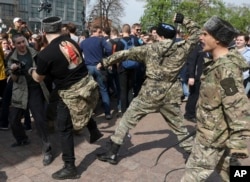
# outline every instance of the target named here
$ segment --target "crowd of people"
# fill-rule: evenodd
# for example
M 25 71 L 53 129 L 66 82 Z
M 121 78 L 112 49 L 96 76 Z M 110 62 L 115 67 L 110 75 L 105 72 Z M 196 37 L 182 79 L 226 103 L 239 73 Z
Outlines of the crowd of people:
M 107 151 L 97 155 L 97 159 L 117 165 L 119 148 L 123 143 L 124 138 L 133 127 L 148 113 L 159 112 L 168 124 L 179 140 L 190 135 L 184 124 L 185 119 L 196 123 L 196 137 L 190 137 L 179 144 L 189 155 L 186 165 L 186 169 L 181 181 L 204 181 L 214 170 L 218 170 L 223 180 L 228 182 L 229 176 L 229 165 L 235 165 L 237 158 L 245 158 L 249 156 L 245 138 L 250 136 L 249 122 L 250 118 L 249 108 L 250 88 L 250 59 L 249 36 L 244 33 L 240 33 L 229 23 L 216 16 L 211 17 L 202 28 L 193 20 L 178 13 L 174 15 L 174 22 L 185 28 L 188 36 L 182 36 L 180 29 L 170 24 L 164 23 L 152 27 L 147 31 L 142 31 L 142 27 L 138 22 L 132 25 L 124 24 L 120 31 L 114 27 L 101 27 L 97 25 L 90 26 L 89 33 L 85 30 L 81 36 L 76 33 L 78 27 L 73 23 L 62 24 L 61 17 L 49 17 L 42 20 L 43 31 L 39 33 L 32 33 L 25 21 L 18 17 L 13 19 L 13 28 L 0 35 L 0 94 L 1 100 L 0 129 L 6 131 L 11 129 L 15 141 L 10 147 L 17 147 L 31 144 L 26 131 L 32 131 L 31 116 L 38 134 L 41 139 L 44 166 L 51 164 L 54 158 L 52 152 L 53 146 L 50 142 L 47 124 L 49 120 L 54 120 L 54 124 L 59 133 L 64 167 L 51 175 L 55 179 L 76 179 L 80 177 L 75 166 L 74 141 L 74 130 L 88 129 L 90 136 L 89 142 L 94 143 L 103 136 L 93 118 L 93 114 L 99 101 L 102 102 L 104 116 L 106 120 L 113 119 L 115 110 L 117 119 L 120 118 L 114 133 L 110 138 L 111 144 Z M 186 102 L 185 112 L 182 116 L 180 108 L 181 101 Z M 117 105 L 112 108 L 110 99 L 115 99 Z M 208 153 L 210 157 L 209 162 L 205 157 Z M 56 107 L 49 107 L 50 104 L 56 104 Z

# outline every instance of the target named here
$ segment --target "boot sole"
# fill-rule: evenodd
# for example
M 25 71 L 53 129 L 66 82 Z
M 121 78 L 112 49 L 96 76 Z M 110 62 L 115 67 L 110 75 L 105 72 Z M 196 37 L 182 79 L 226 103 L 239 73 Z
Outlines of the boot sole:
M 82 176 L 78 175 L 75 175 L 77 176 L 72 176 L 61 178 L 54 177 L 52 176 L 53 179 L 60 180 L 73 179 L 78 179 Z
M 111 160 L 107 159 L 103 159 L 98 157 L 97 156 L 98 160 L 105 162 L 108 162 L 113 165 L 119 164 L 118 163 L 118 162 Z

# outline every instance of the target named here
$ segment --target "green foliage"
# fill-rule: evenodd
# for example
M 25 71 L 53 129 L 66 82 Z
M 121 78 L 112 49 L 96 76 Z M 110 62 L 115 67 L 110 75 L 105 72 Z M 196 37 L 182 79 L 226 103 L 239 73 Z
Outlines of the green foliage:
M 244 31 L 248 30 L 250 27 L 250 5 L 244 4 L 244 6 L 239 6 L 233 5 L 229 6 L 224 3 L 223 0 L 182 0 L 176 1 L 178 0 L 146 0 L 145 10 L 143 15 L 140 20 L 142 25 L 143 30 L 147 30 L 151 27 L 161 22 L 169 23 L 171 24 L 175 12 L 181 12 L 186 16 L 190 17 L 196 21 L 202 26 L 211 16 L 215 15 L 220 17 L 228 21 L 233 25 L 239 30 Z

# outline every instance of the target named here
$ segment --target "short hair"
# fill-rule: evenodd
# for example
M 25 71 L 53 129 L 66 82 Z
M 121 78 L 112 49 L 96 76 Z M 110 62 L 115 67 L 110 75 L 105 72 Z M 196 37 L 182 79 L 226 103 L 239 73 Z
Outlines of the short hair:
M 26 37 L 21 33 L 17 33 L 13 35 L 12 38 L 12 42 L 15 43 L 15 40 L 20 37 L 24 37 L 26 40 Z
M 75 24 L 71 22 L 70 21 L 67 25 L 67 27 L 70 33 L 75 33 L 77 28 Z
M 86 38 L 90 37 L 89 36 L 89 31 L 87 30 L 83 30 L 81 34 L 83 36 Z
M 113 27 L 111 29 L 111 34 L 114 35 L 119 36 L 119 32 L 117 28 Z
M 238 34 L 237 34 L 236 38 L 239 36 L 243 36 L 246 43 L 247 42 L 249 41 L 249 35 L 245 33 L 241 32 Z
M 102 30 L 101 26 L 97 25 L 93 25 L 90 29 L 91 34 L 95 33 L 99 30 L 98 29 Z
M 141 24 L 137 23 L 135 23 L 132 25 L 132 29 L 136 28 L 137 27 L 141 27 Z
M 111 31 L 111 28 L 109 27 L 104 27 L 103 30 L 104 33 L 105 31 L 105 34 L 110 35 Z
M 69 35 L 69 33 L 68 24 L 62 24 L 61 27 L 61 34 L 64 35 Z
M 154 32 L 153 31 L 153 30 L 157 30 L 157 26 L 152 26 L 149 30 L 150 33 Z
M 124 33 L 126 33 L 130 34 L 131 32 L 130 25 L 128 24 L 124 24 L 122 27 L 122 32 Z

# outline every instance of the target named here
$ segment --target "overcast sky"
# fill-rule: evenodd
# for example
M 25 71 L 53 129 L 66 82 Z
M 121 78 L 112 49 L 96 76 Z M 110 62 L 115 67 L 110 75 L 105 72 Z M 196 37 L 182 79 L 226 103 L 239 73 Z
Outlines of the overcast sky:
M 123 18 L 121 18 L 122 24 L 127 23 L 131 25 L 134 23 L 140 22 L 139 21 L 140 17 L 143 15 L 143 11 L 144 11 L 143 7 L 145 4 L 145 2 L 140 2 L 133 0 L 126 0 L 126 4 L 124 4 L 125 8 L 125 14 Z M 236 4 L 237 1 L 237 4 L 241 5 L 245 3 L 250 4 L 250 0 L 222 0 L 226 3 L 231 3 Z

